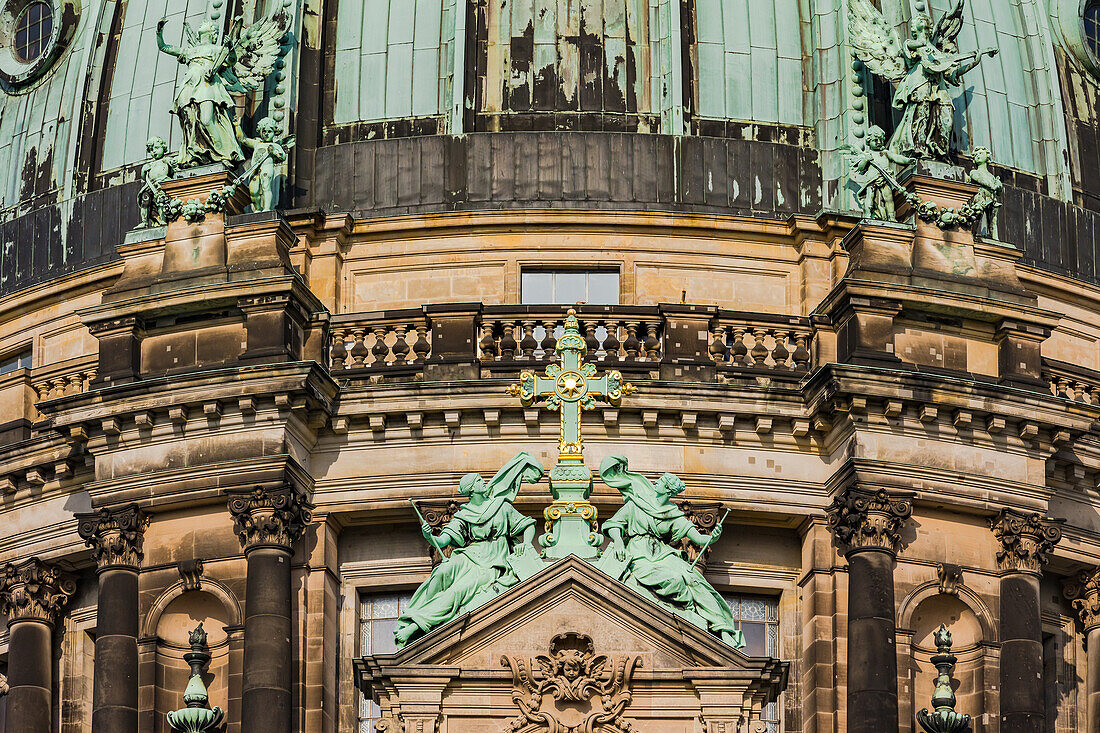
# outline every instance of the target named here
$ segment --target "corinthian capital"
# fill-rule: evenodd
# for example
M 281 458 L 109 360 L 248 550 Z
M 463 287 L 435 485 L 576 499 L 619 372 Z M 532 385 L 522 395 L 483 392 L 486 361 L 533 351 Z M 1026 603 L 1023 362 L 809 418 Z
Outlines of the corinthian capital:
M 901 528 L 912 513 L 911 494 L 882 490 L 870 491 L 849 487 L 836 496 L 827 510 L 828 527 L 840 545 L 844 547 L 845 554 L 861 550 L 874 549 L 897 553 Z
M 143 549 L 144 532 L 148 525 L 150 516 L 135 504 L 116 509 L 102 508 L 94 512 L 77 514 L 78 526 L 78 533 L 93 550 L 93 556 L 100 570 L 112 567 L 125 567 L 138 568 L 143 558 Z
M 77 589 L 74 578 L 53 565 L 45 563 L 35 557 L 17 565 L 9 564 L 0 569 L 0 609 L 9 619 L 9 623 L 21 620 L 37 620 L 53 625 L 64 606 Z
M 992 531 L 1000 546 L 996 557 L 999 571 L 1021 571 L 1040 572 L 1047 560 L 1047 556 L 1062 537 L 1062 531 L 1057 520 L 1048 519 L 1037 513 L 1023 513 L 1004 508 L 991 522 Z
M 229 510 L 235 521 L 235 530 L 245 551 L 262 546 L 275 546 L 290 549 L 292 542 L 301 536 L 311 519 L 312 506 L 301 492 L 290 485 L 274 489 L 257 488 L 253 490 L 227 492 Z
M 1092 571 L 1081 571 L 1064 582 L 1063 589 L 1064 596 L 1069 600 L 1077 611 L 1086 631 L 1100 626 L 1100 568 Z

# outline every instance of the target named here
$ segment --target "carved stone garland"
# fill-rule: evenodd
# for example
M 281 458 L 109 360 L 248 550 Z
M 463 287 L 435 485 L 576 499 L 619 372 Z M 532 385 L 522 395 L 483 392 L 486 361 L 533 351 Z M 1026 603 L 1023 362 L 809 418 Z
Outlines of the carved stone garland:
M 8 564 L 0 571 L 0 611 L 11 620 L 38 620 L 53 626 L 62 609 L 76 590 L 76 579 L 55 566 L 44 563 L 35 557 L 18 565 Z
M 1062 529 L 1056 521 L 1044 518 L 1038 513 L 1023 513 L 1008 509 L 1004 509 L 991 520 L 991 527 L 994 535 L 1000 545 L 997 555 L 998 568 L 1003 571 L 1017 571 L 1040 572 L 1047 560 L 1047 556 L 1061 539 Z
M 253 490 L 228 492 L 228 508 L 234 519 L 234 528 L 242 545 L 246 549 L 263 546 L 273 546 L 289 548 L 295 540 L 301 536 L 311 520 L 312 505 L 306 500 L 304 495 L 291 485 L 273 489 L 257 488 Z
M 641 656 L 626 656 L 613 663 L 606 655 L 596 655 L 592 638 L 578 633 L 563 633 L 552 638 L 547 655 L 539 655 L 532 660 L 504 656 L 500 662 L 512 671 L 514 683 L 512 699 L 522 713 L 509 722 L 508 730 L 512 733 L 534 733 L 541 730 L 556 733 L 626 733 L 632 730 L 631 722 L 622 716 L 632 700 L 631 684 L 634 672 L 641 664 Z
M 1082 571 L 1066 581 L 1063 587 L 1064 596 L 1071 601 L 1073 607 L 1077 611 L 1086 631 L 1100 627 L 1100 570 Z
M 880 549 L 896 554 L 900 540 L 900 529 L 912 513 L 911 495 L 878 490 L 873 492 L 860 489 L 849 488 L 837 495 L 827 510 L 828 525 L 836 540 L 849 551 L 864 549 Z
M 143 550 L 144 532 L 150 521 L 150 516 L 134 503 L 118 509 L 102 508 L 94 512 L 77 515 L 79 536 L 93 549 L 92 555 L 100 570 L 110 567 L 138 567 L 144 557 Z

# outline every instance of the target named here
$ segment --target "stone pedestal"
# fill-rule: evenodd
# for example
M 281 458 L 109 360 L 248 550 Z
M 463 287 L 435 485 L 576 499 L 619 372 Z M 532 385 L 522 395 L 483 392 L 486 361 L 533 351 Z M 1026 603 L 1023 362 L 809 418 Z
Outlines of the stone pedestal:
M 1043 652 L 1041 622 L 1040 586 L 1041 570 L 1047 555 L 1061 538 L 1061 530 L 1057 523 L 1038 514 L 1027 514 L 1005 509 L 990 522 L 993 532 L 1000 545 L 997 560 L 1000 573 L 1000 635 L 1001 639 L 1000 678 L 1001 733 L 1042 733 L 1045 729 L 1045 690 L 1043 682 Z
M 849 601 L 847 647 L 848 660 L 847 703 L 849 733 L 880 733 L 899 729 L 898 705 L 895 602 L 893 569 L 902 525 L 911 515 L 911 495 L 884 491 L 871 492 L 848 487 L 838 495 L 828 509 L 829 528 L 848 561 Z
M 93 550 L 99 583 L 93 693 L 92 727 L 95 732 L 138 733 L 138 568 L 143 557 L 142 548 L 145 529 L 149 520 L 148 515 L 135 505 L 113 510 L 105 508 L 93 513 L 77 515 L 79 534 Z
M 246 557 L 247 567 L 244 631 L 244 675 L 242 687 L 242 733 L 292 733 L 291 706 L 292 631 L 291 624 L 292 598 L 290 562 L 293 555 L 292 543 L 301 536 L 311 517 L 311 507 L 300 492 L 289 486 L 278 489 L 257 489 L 253 491 L 229 492 L 229 508 Z
M 660 365 L 660 379 L 665 380 L 713 383 L 716 378 L 716 367 L 714 359 L 709 355 L 711 322 L 717 314 L 717 308 L 713 306 L 673 305 L 662 304 L 659 308 L 664 324 L 663 350 Z
M 51 711 L 53 655 L 52 632 L 62 609 L 76 589 L 75 581 L 56 567 L 33 558 L 17 566 L 8 564 L 0 572 L 0 611 L 8 617 L 9 641 L 8 691 L 5 723 L 8 730 L 24 733 L 51 733 Z

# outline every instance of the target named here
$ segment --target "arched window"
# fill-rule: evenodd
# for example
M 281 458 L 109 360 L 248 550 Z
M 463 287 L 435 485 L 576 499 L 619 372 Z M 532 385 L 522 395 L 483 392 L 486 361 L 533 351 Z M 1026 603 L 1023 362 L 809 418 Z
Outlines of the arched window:
M 27 63 L 35 62 L 45 51 L 53 31 L 54 17 L 52 5 L 46 2 L 32 2 L 25 7 L 16 20 L 15 26 L 13 50 L 17 60 Z
M 1085 41 L 1088 48 L 1095 58 L 1100 59 L 1100 0 L 1092 0 L 1086 7 L 1083 14 L 1084 30 Z

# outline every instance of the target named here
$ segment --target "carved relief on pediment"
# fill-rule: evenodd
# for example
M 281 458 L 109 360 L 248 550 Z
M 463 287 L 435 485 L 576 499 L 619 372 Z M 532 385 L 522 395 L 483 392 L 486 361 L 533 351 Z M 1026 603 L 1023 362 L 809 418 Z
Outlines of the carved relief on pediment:
M 522 714 L 509 721 L 507 729 L 513 733 L 629 733 L 632 729 L 631 722 L 623 716 L 632 699 L 631 684 L 634 672 L 642 664 L 640 655 L 625 656 L 615 659 L 596 654 L 593 639 L 583 634 L 571 632 L 557 635 L 550 641 L 548 654 L 536 656 L 533 660 L 520 657 L 503 656 L 501 662 L 512 671 L 514 687 L 511 697 Z

